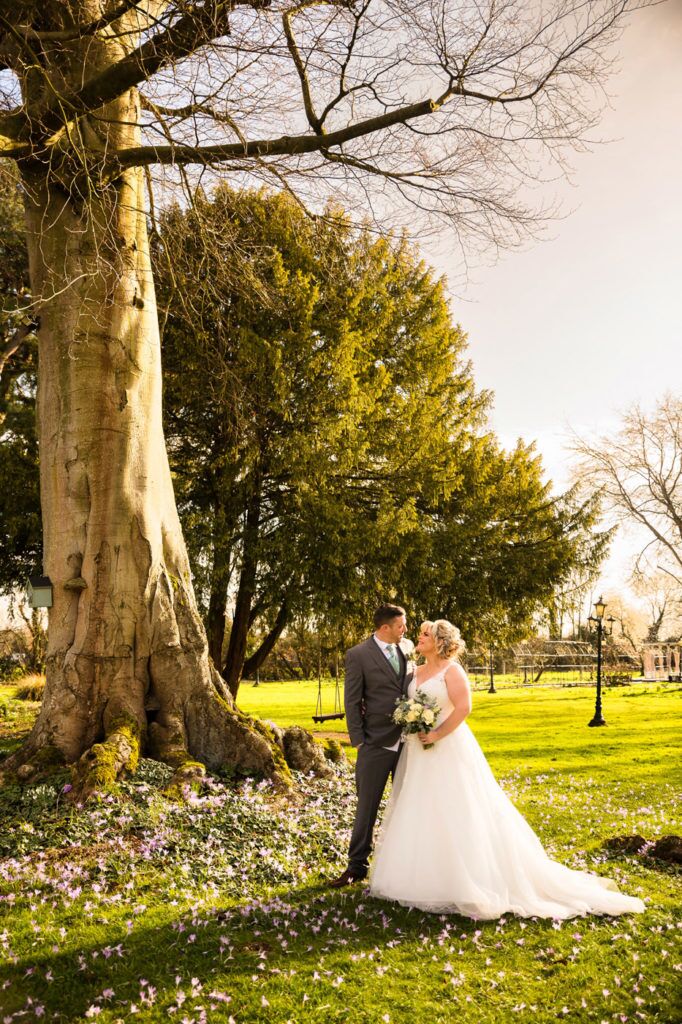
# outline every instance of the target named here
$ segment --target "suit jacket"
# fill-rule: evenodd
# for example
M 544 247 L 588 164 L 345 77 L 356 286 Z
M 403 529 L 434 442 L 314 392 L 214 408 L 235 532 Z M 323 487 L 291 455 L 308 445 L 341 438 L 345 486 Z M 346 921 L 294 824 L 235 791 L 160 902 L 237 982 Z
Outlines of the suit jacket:
M 392 746 L 400 739 L 401 729 L 391 720 L 397 699 L 405 695 L 414 670 L 413 664 L 407 660 L 401 648 L 397 647 L 400 664 L 400 675 L 396 673 L 382 650 L 372 637 L 347 651 L 345 662 L 344 705 L 351 744 L 355 746 L 365 743 L 371 746 L 384 747 Z

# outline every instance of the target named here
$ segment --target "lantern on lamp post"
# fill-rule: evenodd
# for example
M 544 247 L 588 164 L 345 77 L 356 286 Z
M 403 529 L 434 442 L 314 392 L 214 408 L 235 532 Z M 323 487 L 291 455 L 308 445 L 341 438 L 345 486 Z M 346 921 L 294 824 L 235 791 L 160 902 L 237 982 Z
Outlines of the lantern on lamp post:
M 593 727 L 605 726 L 607 724 L 602 714 L 601 686 L 602 672 L 602 639 L 604 634 L 611 635 L 613 627 L 613 616 L 606 620 L 610 625 L 609 631 L 605 630 L 604 619 L 606 604 L 601 596 L 595 603 L 595 616 L 589 616 L 588 621 L 594 624 L 597 637 L 597 681 L 595 712 L 588 726 Z

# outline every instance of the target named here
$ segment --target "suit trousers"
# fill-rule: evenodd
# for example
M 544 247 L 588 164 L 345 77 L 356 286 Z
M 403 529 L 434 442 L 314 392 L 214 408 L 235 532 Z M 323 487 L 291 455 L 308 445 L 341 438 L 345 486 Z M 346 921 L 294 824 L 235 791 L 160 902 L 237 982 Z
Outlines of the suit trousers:
M 396 751 L 364 744 L 358 750 L 355 772 L 357 799 L 356 815 L 349 848 L 348 869 L 358 877 L 367 876 L 369 865 L 369 857 L 372 849 L 374 829 L 380 804 L 389 776 L 394 774 L 402 746 Z

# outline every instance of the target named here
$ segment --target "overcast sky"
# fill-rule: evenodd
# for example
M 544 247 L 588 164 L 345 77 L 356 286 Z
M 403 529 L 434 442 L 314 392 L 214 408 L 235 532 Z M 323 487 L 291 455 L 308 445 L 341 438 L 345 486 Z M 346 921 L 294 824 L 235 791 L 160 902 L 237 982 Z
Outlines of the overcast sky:
M 512 446 L 517 437 L 535 441 L 556 487 L 563 488 L 569 479 L 569 457 L 564 447 L 569 426 L 589 435 L 611 430 L 620 410 L 637 403 L 649 405 L 665 390 L 679 391 L 682 376 L 682 0 L 669 0 L 663 5 L 636 14 L 618 45 L 619 69 L 608 84 L 612 108 L 605 111 L 599 135 L 610 141 L 574 158 L 573 184 L 548 185 L 549 193 L 562 195 L 565 217 L 551 226 L 548 239 L 506 256 L 492 269 L 478 270 L 453 300 L 453 312 L 468 334 L 477 384 L 495 391 L 492 424 L 505 444 Z M 621 539 L 603 576 L 607 587 L 622 577 L 631 546 Z M 445 258 L 437 262 L 454 282 L 458 267 Z

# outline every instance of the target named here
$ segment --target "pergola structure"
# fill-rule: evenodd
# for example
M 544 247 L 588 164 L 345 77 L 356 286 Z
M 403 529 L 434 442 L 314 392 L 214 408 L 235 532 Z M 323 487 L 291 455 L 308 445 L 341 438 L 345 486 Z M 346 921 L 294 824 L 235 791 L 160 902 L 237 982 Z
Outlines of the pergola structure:
M 531 638 L 493 651 L 494 674 L 517 674 L 522 684 L 537 683 L 545 673 L 557 674 L 566 678 L 589 681 L 593 678 L 596 667 L 597 655 L 596 646 L 593 642 L 562 639 Z M 604 650 L 603 672 L 605 681 L 615 683 L 624 682 L 637 675 L 640 669 L 640 660 L 637 654 L 619 642 L 610 639 Z M 475 648 L 467 653 L 466 662 L 468 671 L 473 675 L 490 676 L 491 649 Z
M 653 681 L 660 680 L 681 681 L 682 649 L 682 642 L 672 642 L 670 643 L 645 643 L 641 648 L 642 669 L 643 679 Z
M 581 677 L 584 670 L 590 673 L 596 661 L 596 654 L 593 645 L 585 641 L 534 639 L 516 643 L 511 646 L 515 666 L 519 672 L 523 672 L 524 680 L 537 680 L 545 670 L 564 672 L 577 671 Z

